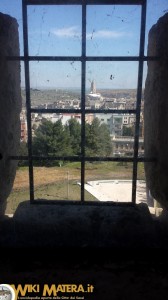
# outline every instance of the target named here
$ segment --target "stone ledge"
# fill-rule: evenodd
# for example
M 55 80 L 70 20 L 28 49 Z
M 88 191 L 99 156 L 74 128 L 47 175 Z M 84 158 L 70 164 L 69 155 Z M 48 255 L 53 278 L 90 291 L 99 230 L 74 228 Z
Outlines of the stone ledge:
M 146 204 L 140 204 L 133 206 L 110 206 L 74 205 L 32 205 L 28 202 L 23 202 L 18 207 L 13 217 L 14 218 L 7 218 L 10 220 L 11 240 L 8 235 L 7 242 L 9 246 L 34 247 L 56 247 L 60 248 L 65 247 L 76 247 L 80 248 L 97 247 L 95 248 L 111 247 L 116 248 L 120 247 L 130 248 L 155 246 L 155 225 L 148 208 Z M 1 244 L 2 246 L 2 239 L 0 239 Z M 3 246 L 5 241 L 3 238 Z

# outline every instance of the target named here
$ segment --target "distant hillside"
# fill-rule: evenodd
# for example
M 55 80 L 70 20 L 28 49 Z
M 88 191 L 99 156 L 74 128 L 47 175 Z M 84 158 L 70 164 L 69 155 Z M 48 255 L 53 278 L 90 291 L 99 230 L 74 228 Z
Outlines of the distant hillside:
M 30 89 L 30 93 L 31 101 L 32 106 L 47 103 L 53 103 L 58 100 L 62 100 L 65 101 L 69 99 L 78 98 L 80 101 L 81 94 L 79 89 L 40 89 L 42 90 L 36 89 Z M 121 98 L 132 99 L 136 99 L 137 94 L 137 90 L 135 89 L 97 89 L 97 92 L 100 93 L 103 97 L 112 98 L 117 98 L 117 99 Z M 24 108 L 26 103 L 26 99 L 25 90 L 23 89 L 21 90 L 22 100 L 22 107 Z M 86 95 L 88 92 L 88 90 L 86 90 Z
M 116 90 L 108 89 L 100 89 L 96 91 L 100 93 L 102 93 L 100 94 L 104 97 L 121 98 L 136 98 L 136 96 L 137 90 L 135 89 L 114 89 Z

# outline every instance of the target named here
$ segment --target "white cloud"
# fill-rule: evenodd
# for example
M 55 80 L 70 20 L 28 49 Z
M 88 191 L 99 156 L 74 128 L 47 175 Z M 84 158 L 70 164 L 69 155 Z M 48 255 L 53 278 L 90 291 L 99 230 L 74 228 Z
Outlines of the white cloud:
M 80 37 L 80 33 L 78 27 L 76 26 L 72 26 L 70 27 L 63 28 L 57 29 L 55 29 L 51 30 L 51 34 L 52 33 L 56 36 L 61 38 L 78 37 L 78 38 Z
M 128 32 L 120 31 L 101 30 L 95 31 L 86 34 L 87 39 L 94 39 L 98 38 L 107 39 L 117 39 L 123 37 L 128 37 L 132 36 L 132 34 Z M 51 32 L 53 34 L 58 37 L 63 38 L 81 38 L 81 32 L 77 26 L 70 26 L 72 27 L 68 27 L 56 29 L 52 29 Z
M 100 38 L 109 39 L 114 38 L 112 39 L 116 39 L 118 38 L 131 36 L 131 34 L 129 33 L 117 31 L 104 30 L 100 30 L 98 31 L 93 31 L 92 33 L 88 33 L 87 35 L 87 39 Z

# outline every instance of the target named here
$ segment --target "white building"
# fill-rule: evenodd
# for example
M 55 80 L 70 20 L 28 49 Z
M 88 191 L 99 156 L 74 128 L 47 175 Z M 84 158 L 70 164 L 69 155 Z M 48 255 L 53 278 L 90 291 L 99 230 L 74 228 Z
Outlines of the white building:
M 104 123 L 107 125 L 111 135 L 114 136 L 122 136 L 123 130 L 123 115 L 119 114 L 111 114 L 109 113 L 105 114 L 95 113 L 95 118 L 96 116 L 99 120 L 101 124 Z
M 102 106 L 103 102 L 103 96 L 102 98 L 101 94 L 96 92 L 96 85 L 94 79 L 91 83 L 90 93 L 86 95 L 86 100 L 87 106 L 89 106 L 93 109 L 98 109 Z
M 135 124 L 135 115 L 125 114 L 109 114 L 111 113 L 104 114 L 96 113 L 94 114 L 95 118 L 98 118 L 101 124 L 104 123 L 107 125 L 111 135 L 114 136 L 122 136 L 123 134 L 123 126 L 131 127 L 132 126 Z

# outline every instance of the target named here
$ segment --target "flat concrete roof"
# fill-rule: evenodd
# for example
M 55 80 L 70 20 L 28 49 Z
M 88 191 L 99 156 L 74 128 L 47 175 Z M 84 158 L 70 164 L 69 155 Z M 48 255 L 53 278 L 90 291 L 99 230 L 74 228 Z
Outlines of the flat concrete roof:
M 88 181 L 85 185 L 85 190 L 86 190 L 100 201 L 104 201 L 125 202 L 131 202 L 132 192 L 132 181 L 130 180 L 100 180 L 96 181 Z M 146 188 L 146 182 L 141 180 L 137 180 L 137 186 L 136 203 L 147 203 Z
M 98 180 L 96 181 L 88 181 L 85 185 L 85 190 L 86 190 L 100 201 L 128 202 L 132 202 L 132 180 Z M 143 203 L 147 204 L 149 209 L 150 213 L 156 215 L 161 213 L 162 212 L 162 208 L 158 208 L 151 206 L 147 203 L 147 198 L 146 181 L 142 180 L 137 180 L 136 201 L 137 204 Z

